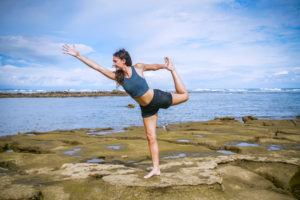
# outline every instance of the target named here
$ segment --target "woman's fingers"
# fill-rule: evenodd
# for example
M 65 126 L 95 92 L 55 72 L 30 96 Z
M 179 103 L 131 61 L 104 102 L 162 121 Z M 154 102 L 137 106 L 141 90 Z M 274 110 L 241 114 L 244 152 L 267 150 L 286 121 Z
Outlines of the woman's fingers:
M 65 52 L 70 52 L 70 50 L 68 49 L 61 49 Z
M 64 44 L 62 47 L 64 48 L 62 49 L 68 50 L 72 50 L 72 49 L 68 44 Z M 73 49 L 77 49 L 75 47 L 75 44 L 73 44 Z
M 64 44 L 63 46 L 62 44 L 62 49 L 64 54 L 68 54 L 72 56 L 74 56 L 78 55 L 78 50 L 77 52 L 76 47 L 74 43 L 72 46 L 67 45 L 69 44 Z
M 62 50 L 67 51 L 69 50 L 65 47 L 63 47 Z
M 65 43 L 62 47 L 66 49 L 67 49 L 71 48 L 66 44 Z
M 70 46 L 66 44 L 65 43 L 62 47 L 63 50 L 67 52 L 68 52 L 72 51 L 72 47 L 71 49 Z
M 63 45 L 62 48 L 63 51 L 69 51 L 70 48 L 66 45 Z

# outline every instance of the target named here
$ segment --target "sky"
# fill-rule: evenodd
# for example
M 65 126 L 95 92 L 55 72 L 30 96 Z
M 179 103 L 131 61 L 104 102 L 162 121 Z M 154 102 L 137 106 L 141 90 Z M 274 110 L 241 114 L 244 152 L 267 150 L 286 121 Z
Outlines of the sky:
M 130 53 L 133 63 L 164 64 L 164 56 L 169 56 L 188 90 L 215 88 L 300 88 L 300 0 L 139 0 L 63 0 L 0 0 L 0 89 L 97 90 L 116 90 L 117 84 L 73 57 L 62 53 L 61 45 L 66 44 L 75 44 L 82 55 L 113 71 L 112 62 L 112 54 L 123 47 Z M 174 89 L 174 83 L 170 72 L 164 69 L 144 72 L 149 87 L 170 90 Z

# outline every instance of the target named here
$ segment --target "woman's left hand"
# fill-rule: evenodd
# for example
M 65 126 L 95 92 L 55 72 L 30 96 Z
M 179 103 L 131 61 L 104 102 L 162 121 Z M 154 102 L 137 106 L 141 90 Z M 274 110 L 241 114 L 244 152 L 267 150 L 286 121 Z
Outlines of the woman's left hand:
M 166 67 L 165 68 L 170 71 L 171 71 L 175 70 L 175 66 L 174 68 L 173 64 L 168 57 L 163 58 L 165 59 L 165 65 Z

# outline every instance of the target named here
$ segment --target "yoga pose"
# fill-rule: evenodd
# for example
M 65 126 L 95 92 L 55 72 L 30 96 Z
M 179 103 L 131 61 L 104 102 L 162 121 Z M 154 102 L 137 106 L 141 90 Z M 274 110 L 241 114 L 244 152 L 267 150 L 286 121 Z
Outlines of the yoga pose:
M 143 178 L 149 178 L 155 175 L 160 175 L 159 162 L 159 154 L 158 145 L 156 137 L 156 128 L 159 108 L 163 108 L 165 109 L 171 106 L 179 104 L 188 100 L 189 96 L 185 87 L 175 68 L 169 58 L 165 56 L 165 64 L 147 64 L 139 63 L 132 65 L 131 57 L 125 49 L 121 49 L 113 54 L 113 65 L 117 71 L 112 71 L 99 65 L 99 64 L 80 55 L 75 46 L 71 47 L 65 43 L 62 47 L 63 53 L 71 55 L 75 57 L 92 68 L 98 71 L 107 77 L 115 81 L 124 88 L 127 93 L 140 105 L 142 117 L 152 159 L 153 169 Z M 149 88 L 143 74 L 144 71 L 153 70 L 157 70 L 160 69 L 166 69 L 170 71 L 172 75 L 176 89 L 176 93 L 165 92 L 158 89 Z

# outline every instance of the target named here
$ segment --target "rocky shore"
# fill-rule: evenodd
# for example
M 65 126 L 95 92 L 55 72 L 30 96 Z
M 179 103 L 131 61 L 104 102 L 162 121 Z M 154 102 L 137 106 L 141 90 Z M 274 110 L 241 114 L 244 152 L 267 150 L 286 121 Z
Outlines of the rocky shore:
M 127 96 L 127 93 L 123 91 L 119 90 L 114 90 L 112 91 L 103 91 L 83 92 L 77 92 L 61 91 L 49 92 L 29 93 L 0 93 L 0 98 L 14 98 L 31 97 L 35 97 L 33 98 L 40 97 L 44 97 L 42 98 L 49 97 L 88 97 L 107 96 Z
M 130 200 L 137 199 L 216 199 L 243 199 L 264 200 L 300 199 L 300 119 L 292 120 L 273 120 L 257 119 L 251 116 L 245 116 L 242 123 L 231 117 L 219 118 L 210 121 L 173 124 L 157 128 L 157 137 L 159 145 L 161 176 L 156 176 L 149 179 L 142 178 L 151 168 L 152 164 L 147 141 L 143 127 L 126 127 L 123 132 L 113 133 L 114 129 L 90 129 L 60 130 L 48 132 L 30 132 L 12 136 L 0 137 L 0 199 L 52 199 L 126 199 Z

